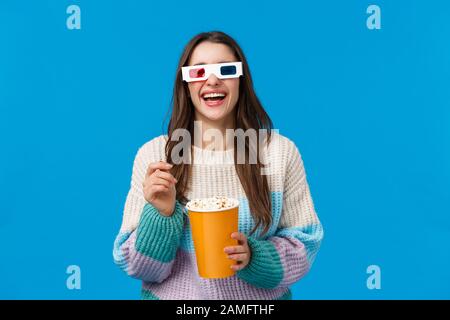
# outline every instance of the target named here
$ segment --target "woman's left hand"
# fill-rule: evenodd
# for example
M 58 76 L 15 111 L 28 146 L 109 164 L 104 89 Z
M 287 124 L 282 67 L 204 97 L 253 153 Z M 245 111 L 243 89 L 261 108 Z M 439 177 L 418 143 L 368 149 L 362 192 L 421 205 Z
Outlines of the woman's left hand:
M 224 248 L 224 252 L 228 254 L 228 258 L 237 261 L 237 264 L 230 266 L 235 271 L 239 271 L 246 267 L 250 261 L 251 257 L 251 251 L 248 245 L 247 237 L 243 233 L 235 232 L 230 237 L 239 241 L 237 246 L 229 246 Z

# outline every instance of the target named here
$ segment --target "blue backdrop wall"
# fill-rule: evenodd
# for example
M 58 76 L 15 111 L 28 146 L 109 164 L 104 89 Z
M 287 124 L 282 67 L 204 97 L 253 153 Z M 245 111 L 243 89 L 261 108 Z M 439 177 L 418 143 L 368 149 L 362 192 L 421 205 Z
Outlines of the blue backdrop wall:
M 230 0 L 225 4 L 207 1 L 25 1 L 1 0 L 0 5 L 0 155 L 0 299 L 139 299 L 140 282 L 127 277 L 112 261 L 112 245 L 120 225 L 123 206 L 130 182 L 132 163 L 138 147 L 163 131 L 163 121 L 170 104 L 176 64 L 186 42 L 198 32 L 218 29 L 227 32 L 241 44 L 247 56 L 254 79 L 256 91 L 280 132 L 294 141 L 302 153 L 316 209 L 325 229 L 325 239 L 311 272 L 293 287 L 294 299 L 371 299 L 450 298 L 450 105 L 449 81 L 450 77 L 450 3 L 446 1 L 238 1 Z M 381 29 L 371 30 L 366 26 L 367 6 L 377 4 L 381 10 Z M 66 267 L 77 264 L 81 269 L 81 290 L 68 290 Z M 81 8 L 81 29 L 70 30 L 65 23 L 69 15 L 65 10 L 73 3 Z M 381 268 L 381 289 L 369 290 L 366 281 L 370 264 Z M 276 70 L 267 69 L 271 64 L 277 64 Z

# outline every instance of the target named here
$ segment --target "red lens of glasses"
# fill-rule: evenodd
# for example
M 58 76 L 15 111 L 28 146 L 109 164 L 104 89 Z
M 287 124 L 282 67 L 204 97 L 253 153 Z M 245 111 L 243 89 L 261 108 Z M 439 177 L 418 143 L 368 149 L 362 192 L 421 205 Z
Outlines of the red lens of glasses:
M 205 73 L 205 69 L 203 68 L 197 68 L 195 69 L 191 69 L 189 72 L 190 79 L 191 78 L 200 78 L 204 77 Z

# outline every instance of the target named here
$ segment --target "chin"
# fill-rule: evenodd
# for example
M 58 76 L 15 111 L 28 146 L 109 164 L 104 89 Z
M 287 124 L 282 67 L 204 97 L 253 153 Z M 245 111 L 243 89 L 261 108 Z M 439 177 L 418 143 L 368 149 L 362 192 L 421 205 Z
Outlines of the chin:
M 225 106 L 211 107 L 202 104 L 201 108 L 201 112 L 204 117 L 210 120 L 215 120 L 213 121 L 221 120 L 227 117 L 230 112 Z

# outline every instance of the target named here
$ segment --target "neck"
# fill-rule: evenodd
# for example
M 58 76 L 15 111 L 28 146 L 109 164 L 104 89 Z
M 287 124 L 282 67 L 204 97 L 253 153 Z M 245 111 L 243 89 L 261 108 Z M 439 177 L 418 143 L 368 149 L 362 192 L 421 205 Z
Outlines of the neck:
M 194 144 L 199 147 L 203 149 L 217 150 L 215 151 L 230 149 L 232 146 L 232 144 L 226 142 L 226 129 L 235 129 L 235 122 L 232 116 L 228 117 L 225 119 L 215 120 L 205 119 L 201 117 L 196 116 L 196 120 L 194 126 Z

